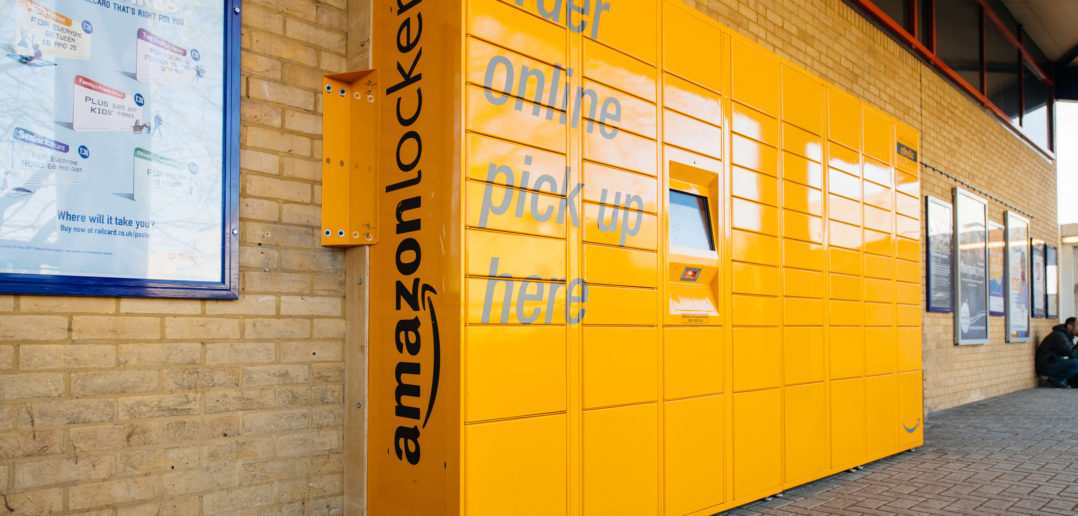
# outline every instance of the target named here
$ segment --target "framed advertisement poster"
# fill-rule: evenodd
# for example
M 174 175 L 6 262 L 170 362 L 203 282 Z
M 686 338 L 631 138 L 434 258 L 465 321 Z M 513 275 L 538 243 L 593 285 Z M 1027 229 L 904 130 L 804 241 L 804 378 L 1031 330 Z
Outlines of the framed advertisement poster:
M 1046 317 L 1045 260 L 1045 244 L 1043 241 L 1035 240 L 1031 242 L 1030 254 L 1031 258 L 1031 275 L 1032 317 L 1039 318 Z
M 1056 246 L 1045 246 L 1045 252 L 1046 274 L 1045 273 L 1046 285 L 1046 317 L 1051 319 L 1058 318 L 1058 288 L 1058 254 Z
M 993 316 L 1003 316 L 1005 312 L 1004 271 L 1004 253 L 1005 249 L 1004 226 L 998 223 L 989 221 L 988 225 L 989 233 L 988 251 L 989 263 L 989 314 Z
M 197 0 L 148 2 L 136 0 L 58 2 L 54 0 L 0 0 L 0 87 L 0 292 L 77 295 L 235 298 L 238 290 L 239 0 Z
M 987 206 L 985 201 L 960 188 L 953 188 L 954 210 L 954 247 L 955 251 L 954 270 L 954 325 L 955 343 L 960 345 L 971 344 L 983 344 L 988 342 L 988 292 L 987 269 L 988 264 L 987 247 L 988 234 L 987 229 Z
M 925 265 L 926 269 L 926 310 L 930 312 L 949 312 L 953 310 L 952 294 L 953 290 L 952 273 L 953 217 L 951 205 L 945 201 L 926 195 L 926 230 L 927 240 Z
M 1005 214 L 1006 238 L 1005 269 L 1005 292 L 1007 303 L 1005 319 L 1008 342 L 1026 342 L 1031 340 L 1030 326 L 1029 257 L 1029 220 L 1008 210 Z

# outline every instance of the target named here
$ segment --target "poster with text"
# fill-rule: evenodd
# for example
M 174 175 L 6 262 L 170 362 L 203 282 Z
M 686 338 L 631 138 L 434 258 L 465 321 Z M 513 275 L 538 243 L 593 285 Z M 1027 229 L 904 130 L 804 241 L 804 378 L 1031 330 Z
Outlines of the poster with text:
M 1046 317 L 1051 318 L 1056 318 L 1059 316 L 1058 309 L 1058 293 L 1059 289 L 1058 284 L 1058 254 L 1056 246 L 1045 246 L 1045 252 L 1046 272 L 1045 276 L 1046 280 Z
M 989 231 L 988 253 L 989 259 L 989 314 L 995 316 L 1001 316 L 1005 313 L 1004 262 L 1005 243 L 1004 226 L 998 223 L 989 221 L 988 225 Z
M 1006 240 L 1005 267 L 1005 283 L 1007 306 L 1005 319 L 1008 342 L 1025 342 L 1031 339 L 1030 333 L 1029 252 L 1029 220 L 1012 212 L 1005 212 Z
M 224 273 L 227 214 L 225 157 L 229 146 L 226 128 L 227 48 L 225 8 L 219 0 L 79 0 L 0 0 L 0 75 L 0 275 L 31 275 L 175 282 L 220 282 Z
M 1045 288 L 1045 245 L 1043 241 L 1033 241 L 1030 248 L 1031 262 L 1031 275 L 1032 317 L 1039 318 L 1046 317 Z
M 987 210 L 985 201 L 957 187 L 953 191 L 954 196 L 955 246 L 956 252 L 954 282 L 955 287 L 954 328 L 956 344 L 982 344 L 988 342 L 988 293 L 987 270 Z
M 952 312 L 952 267 L 953 223 L 952 208 L 950 204 L 934 197 L 926 196 L 926 232 L 928 240 L 926 248 L 926 310 L 932 312 Z

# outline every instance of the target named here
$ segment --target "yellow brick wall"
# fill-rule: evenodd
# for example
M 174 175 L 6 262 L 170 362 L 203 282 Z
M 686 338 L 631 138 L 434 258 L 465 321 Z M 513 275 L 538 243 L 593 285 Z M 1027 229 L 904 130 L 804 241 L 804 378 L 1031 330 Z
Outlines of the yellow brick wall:
M 841 0 L 683 0 L 690 5 L 833 84 L 879 108 L 921 132 L 921 161 L 954 175 L 1032 215 L 1031 236 L 1051 242 L 1058 240 L 1055 164 L 1011 132 L 996 118 L 903 46 Z M 925 406 L 930 412 L 1034 386 L 1033 349 L 1054 323 L 1045 319 L 1034 319 L 1034 341 L 1029 343 L 1004 343 L 1004 318 L 990 317 L 991 342 L 987 345 L 954 347 L 952 314 L 925 313 L 924 336 Z M 960 184 L 922 166 L 922 194 L 951 200 L 951 188 Z M 988 198 L 989 219 L 1002 223 L 1005 205 Z
M 321 123 L 319 92 L 322 74 L 346 71 L 347 0 L 246 0 L 242 12 L 240 299 L 235 301 L 0 296 L 0 513 L 33 514 L 60 512 L 118 515 L 224 513 L 341 514 L 345 313 L 344 253 L 319 247 Z

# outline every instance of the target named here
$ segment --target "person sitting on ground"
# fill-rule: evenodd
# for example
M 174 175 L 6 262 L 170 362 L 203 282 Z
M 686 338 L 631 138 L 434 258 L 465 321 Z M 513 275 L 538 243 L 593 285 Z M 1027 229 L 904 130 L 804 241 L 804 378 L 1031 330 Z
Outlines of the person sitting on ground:
M 1045 337 L 1036 350 L 1035 365 L 1037 374 L 1047 378 L 1047 382 L 1050 386 L 1062 388 L 1070 388 L 1069 380 L 1078 376 L 1078 352 L 1073 343 L 1073 338 L 1078 327 L 1075 317 L 1068 317 L 1063 324 L 1054 326 L 1051 333 Z

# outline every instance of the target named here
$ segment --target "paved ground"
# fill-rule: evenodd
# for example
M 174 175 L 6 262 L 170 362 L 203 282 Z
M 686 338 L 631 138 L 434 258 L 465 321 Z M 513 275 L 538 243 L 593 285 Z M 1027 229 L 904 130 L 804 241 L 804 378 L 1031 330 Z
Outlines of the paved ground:
M 1078 390 L 1038 388 L 1015 393 L 943 411 L 929 416 L 925 430 L 925 447 L 866 465 L 862 471 L 841 473 L 789 491 L 768 501 L 760 501 L 729 511 L 725 514 L 1032 514 L 1078 514 Z

